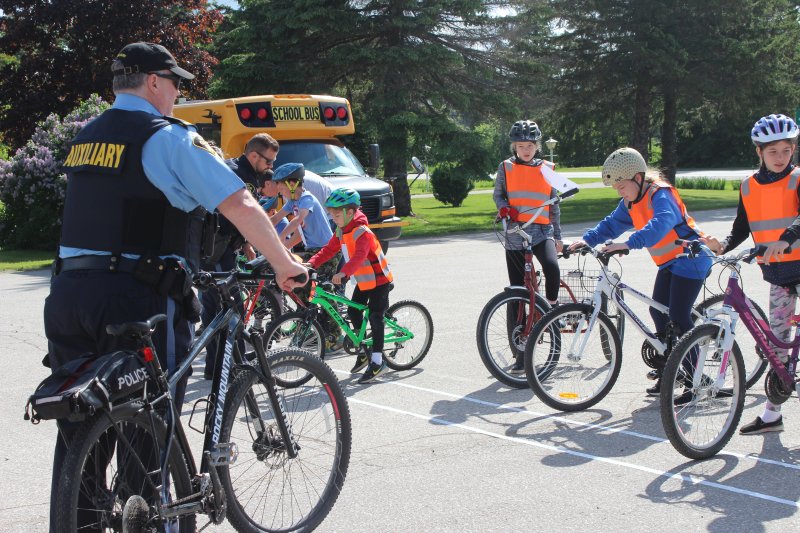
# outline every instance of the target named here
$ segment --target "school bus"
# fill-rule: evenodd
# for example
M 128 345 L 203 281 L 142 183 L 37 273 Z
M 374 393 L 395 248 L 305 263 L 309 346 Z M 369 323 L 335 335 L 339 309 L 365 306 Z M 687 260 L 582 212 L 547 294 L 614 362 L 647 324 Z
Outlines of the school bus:
M 408 224 L 396 216 L 392 190 L 389 184 L 368 175 L 361 164 L 339 138 L 356 132 L 349 100 L 339 97 L 316 95 L 284 94 L 241 97 L 217 100 L 190 101 L 176 105 L 174 111 L 176 117 L 194 124 L 204 138 L 215 141 L 227 157 L 237 157 L 242 154 L 246 143 L 254 134 L 265 132 L 280 142 L 280 148 L 274 168 L 288 162 L 302 162 L 306 168 L 328 179 L 334 187 L 351 187 L 361 194 L 362 209 L 368 219 L 370 227 L 387 250 L 388 242 L 400 236 L 402 226 Z

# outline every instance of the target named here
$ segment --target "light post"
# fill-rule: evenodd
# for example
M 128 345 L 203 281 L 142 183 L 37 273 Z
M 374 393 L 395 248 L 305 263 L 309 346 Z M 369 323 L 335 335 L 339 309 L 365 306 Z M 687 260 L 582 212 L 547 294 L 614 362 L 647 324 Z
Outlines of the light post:
M 426 168 L 425 174 L 426 172 L 424 190 L 427 194 L 430 188 L 430 176 L 427 169 Z M 427 159 L 430 153 L 431 149 L 429 145 L 424 145 L 424 150 L 426 154 Z
M 553 153 L 558 141 L 554 139 L 552 137 L 545 141 L 545 145 L 546 145 L 550 153 L 550 162 L 553 163 L 554 161 L 554 156 L 555 154 Z

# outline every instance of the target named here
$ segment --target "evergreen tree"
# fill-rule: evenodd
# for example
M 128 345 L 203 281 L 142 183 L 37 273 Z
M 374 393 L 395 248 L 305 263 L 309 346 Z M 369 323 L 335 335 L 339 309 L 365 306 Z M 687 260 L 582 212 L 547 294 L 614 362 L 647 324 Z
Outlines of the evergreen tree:
M 219 96 L 263 93 L 300 92 L 333 92 L 350 98 L 361 134 L 381 144 L 385 177 L 400 177 L 394 182 L 398 214 L 411 212 L 405 177 L 410 156 L 449 130 L 474 125 L 499 115 L 511 118 L 508 111 L 516 109 L 519 92 L 514 83 L 523 78 L 519 62 L 514 63 L 503 49 L 508 20 L 492 10 L 508 3 L 473 0 L 384 0 L 362 1 L 328 0 L 300 0 L 290 3 L 267 0 L 241 0 L 242 9 L 226 22 L 214 49 L 217 56 L 224 58 L 217 71 L 219 78 L 212 86 L 213 93 Z M 489 169 L 473 169 L 476 175 Z
M 581 123 L 561 121 L 561 127 L 576 130 L 584 137 L 594 137 L 593 152 L 607 152 L 621 144 L 630 144 L 648 157 L 648 139 L 654 134 L 654 121 L 660 117 L 661 167 L 668 178 L 673 179 L 678 159 L 679 134 L 687 119 L 704 107 L 704 115 L 713 115 L 713 109 L 742 109 L 741 101 L 772 101 L 779 95 L 789 99 L 797 91 L 786 86 L 792 78 L 791 63 L 786 57 L 796 58 L 798 31 L 796 3 L 784 0 L 759 0 L 752 2 L 721 0 L 694 2 L 690 0 L 551 0 L 562 30 L 552 42 L 553 53 L 563 67 L 555 80 L 564 95 L 558 114 L 584 117 Z M 596 136 L 597 128 L 608 133 Z

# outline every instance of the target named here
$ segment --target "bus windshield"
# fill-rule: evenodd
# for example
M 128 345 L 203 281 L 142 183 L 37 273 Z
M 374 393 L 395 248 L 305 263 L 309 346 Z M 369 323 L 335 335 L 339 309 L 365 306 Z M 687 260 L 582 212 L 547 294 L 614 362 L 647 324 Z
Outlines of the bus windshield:
M 365 176 L 365 171 L 354 155 L 346 148 L 333 143 L 300 141 L 281 141 L 280 147 L 274 168 L 286 163 L 294 162 L 303 164 L 305 168 L 322 176 L 329 176 L 354 175 Z

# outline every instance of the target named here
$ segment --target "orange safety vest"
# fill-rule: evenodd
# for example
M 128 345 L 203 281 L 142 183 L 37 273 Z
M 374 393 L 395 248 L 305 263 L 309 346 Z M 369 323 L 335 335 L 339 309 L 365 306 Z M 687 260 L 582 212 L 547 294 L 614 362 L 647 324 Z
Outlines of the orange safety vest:
M 760 184 L 753 175 L 742 182 L 740 191 L 753 239 L 757 245 L 768 245 L 780 240 L 781 235 L 794 221 L 798 214 L 800 207 L 797 194 L 798 185 L 800 181 L 800 168 L 796 168 L 787 176 L 775 182 L 768 184 Z M 785 254 L 781 259 L 773 258 L 772 262 L 800 261 L 800 241 L 794 241 L 791 253 Z M 758 261 L 762 263 L 762 256 L 758 256 Z
M 371 230 L 366 225 L 358 226 L 352 231 L 339 236 L 340 241 L 343 245 L 342 252 L 346 263 L 355 254 L 356 248 L 356 242 L 358 238 L 365 234 L 371 241 L 371 253 L 359 267 L 353 276 L 357 283 L 358 288 L 363 291 L 372 289 L 377 286 L 376 270 L 369 258 L 372 255 L 378 259 L 374 264 L 382 271 L 384 277 L 390 282 L 394 279 L 388 267 L 388 262 L 382 250 L 380 243 Z
M 642 199 L 628 207 L 629 214 L 636 229 L 640 230 L 645 227 L 654 216 L 654 209 L 652 203 L 653 195 L 662 188 L 667 188 L 678 205 L 683 221 L 677 224 L 657 243 L 648 249 L 654 262 L 660 266 L 674 259 L 683 251 L 683 247 L 675 244 L 675 240 L 687 238 L 678 235 L 676 228 L 681 225 L 686 225 L 699 236 L 703 236 L 692 217 L 688 213 L 676 189 L 666 182 L 656 181 L 651 183 Z
M 509 160 L 505 160 L 504 165 L 506 184 L 506 191 L 510 206 L 514 208 L 519 212 L 518 221 L 522 223 L 529 221 L 532 217 L 534 212 L 545 202 L 550 199 L 552 187 L 544 177 L 539 166 L 531 166 L 514 163 Z M 533 222 L 539 224 L 550 224 L 550 206 L 546 206 Z

